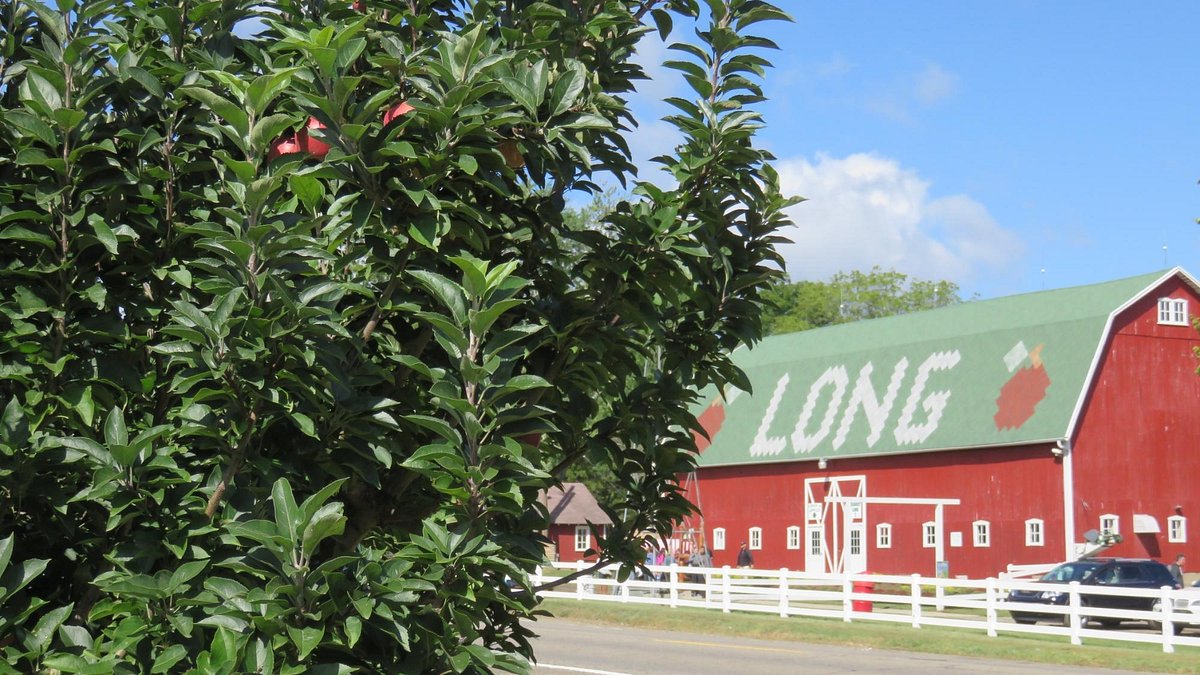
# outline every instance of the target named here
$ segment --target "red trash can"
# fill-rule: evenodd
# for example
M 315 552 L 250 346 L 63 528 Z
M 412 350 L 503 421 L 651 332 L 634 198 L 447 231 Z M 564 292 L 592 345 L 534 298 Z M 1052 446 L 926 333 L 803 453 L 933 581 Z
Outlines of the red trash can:
M 874 582 L 863 580 L 856 580 L 853 584 L 853 593 L 872 593 L 875 585 Z M 873 602 L 869 600 L 852 599 L 852 610 L 858 612 L 873 612 Z

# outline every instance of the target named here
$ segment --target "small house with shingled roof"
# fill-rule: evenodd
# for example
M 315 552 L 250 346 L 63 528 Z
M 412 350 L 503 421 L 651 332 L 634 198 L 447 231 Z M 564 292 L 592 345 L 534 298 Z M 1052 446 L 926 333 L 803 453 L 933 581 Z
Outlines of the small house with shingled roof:
M 1200 287 L 1192 276 L 1179 269 L 1091 285 L 970 302 L 933 310 L 775 336 L 733 355 L 753 390 L 703 391 L 697 416 L 708 437 L 697 435 L 700 463 L 688 494 L 703 510 L 703 530 L 718 564 L 733 564 L 740 541 L 748 541 L 757 566 L 824 572 L 860 571 L 987 576 L 1012 564 L 1050 563 L 1082 556 L 1109 542 L 1107 554 L 1172 559 L 1180 552 L 1200 560 L 1200 376 L 1197 371 L 1200 336 L 1191 323 L 1200 311 Z
M 580 560 L 594 560 L 597 543 L 592 527 L 599 528 L 601 532 L 612 522 L 585 485 L 577 482 L 566 482 L 560 487 L 549 488 L 543 496 L 549 515 L 550 523 L 547 533 L 553 551 L 547 551 L 552 559 L 565 562 L 572 562 Z

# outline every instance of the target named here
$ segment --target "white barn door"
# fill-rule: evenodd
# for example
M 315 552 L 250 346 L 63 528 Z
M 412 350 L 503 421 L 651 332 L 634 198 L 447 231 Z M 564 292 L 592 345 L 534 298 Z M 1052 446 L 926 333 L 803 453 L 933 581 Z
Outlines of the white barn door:
M 810 573 L 829 572 L 837 573 L 863 571 L 867 568 L 866 505 L 862 503 L 830 503 L 825 497 L 866 497 L 866 476 L 842 476 L 805 479 L 805 570 Z

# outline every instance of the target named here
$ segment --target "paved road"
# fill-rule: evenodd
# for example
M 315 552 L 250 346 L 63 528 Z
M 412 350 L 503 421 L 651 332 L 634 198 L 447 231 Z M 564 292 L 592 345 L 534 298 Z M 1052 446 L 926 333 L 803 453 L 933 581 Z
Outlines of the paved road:
M 533 642 L 540 662 L 534 672 L 540 675 L 566 675 L 570 673 L 591 673 L 595 675 L 665 675 L 685 673 L 689 675 L 756 675 L 850 673 L 886 673 L 890 675 L 927 675 L 931 673 L 977 673 L 993 675 L 1024 675 L 1051 670 L 1072 675 L 1128 673 L 1132 671 L 1058 667 L 1020 662 L 777 641 L 768 641 L 622 627 L 597 626 L 558 619 L 541 619 L 533 627 L 542 636 Z

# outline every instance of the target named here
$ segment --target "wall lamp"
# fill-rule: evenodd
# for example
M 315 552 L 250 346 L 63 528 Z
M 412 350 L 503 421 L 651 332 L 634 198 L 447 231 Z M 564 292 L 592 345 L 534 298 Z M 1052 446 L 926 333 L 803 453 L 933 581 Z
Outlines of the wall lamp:
M 1060 439 L 1056 441 L 1055 446 L 1051 448 L 1051 452 L 1054 457 L 1058 457 L 1060 458 L 1066 455 L 1070 448 L 1069 440 L 1064 439 Z
M 826 458 L 822 457 L 818 459 L 817 466 L 819 470 L 825 470 L 828 466 L 828 462 Z

